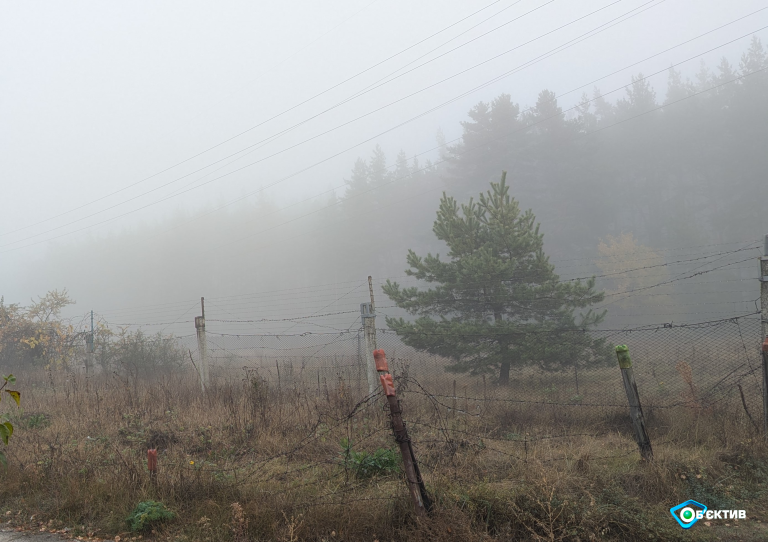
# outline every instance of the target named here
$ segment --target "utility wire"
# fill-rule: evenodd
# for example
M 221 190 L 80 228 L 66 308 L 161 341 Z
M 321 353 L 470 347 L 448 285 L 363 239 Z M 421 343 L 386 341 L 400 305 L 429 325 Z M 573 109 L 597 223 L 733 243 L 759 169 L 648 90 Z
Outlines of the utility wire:
M 308 166 L 285 177 L 268 186 L 247 194 L 207 212 L 201 214 L 193 219 L 167 229 L 162 233 L 167 233 L 185 225 L 197 221 L 202 217 L 211 214 L 260 192 L 264 189 L 294 177 L 345 153 L 360 145 L 372 141 L 378 137 L 403 126 L 408 123 L 436 110 L 490 83 L 484 83 L 484 84 L 444 103 L 434 108 L 380 133 L 373 137 Z M 428 169 L 446 161 L 447 160 L 441 159 L 428 166 L 423 167 L 404 176 L 393 179 L 382 184 L 359 193 L 353 196 L 346 197 L 342 200 L 346 202 L 355 197 L 359 197 L 399 181 L 410 177 L 415 173 L 427 171 Z M 666 71 L 670 68 L 678 66 L 712 51 L 730 44 L 754 33 L 754 31 L 735 39 L 704 52 L 677 63 L 669 67 L 638 79 L 635 81 L 642 81 Z M 574 110 L 586 104 L 618 91 L 625 89 L 628 85 L 623 86 L 581 102 L 574 106 L 563 111 L 563 113 Z M 301 201 L 283 207 L 269 214 L 273 214 L 329 193 L 334 192 L 346 185 L 340 185 L 329 190 Z M 251 235 L 256 235 L 294 221 L 319 212 L 339 204 L 340 202 L 326 206 L 270 228 Z M 536 125 L 552 119 L 558 115 L 554 115 L 529 124 L 522 128 L 493 139 L 501 139 L 507 137 L 516 133 L 525 131 Z M 423 152 L 416 155 L 412 158 L 431 152 L 462 140 L 462 136 L 455 139 Z M 220 245 L 210 250 L 217 250 L 223 246 L 239 243 L 248 237 L 242 237 L 231 243 Z M 470 148 L 463 151 L 456 151 L 455 154 L 464 154 L 477 149 Z M 658 109 L 677 103 L 677 100 L 659 107 Z M 89 226 L 72 232 L 63 235 L 68 235 L 88 228 Z M 756 32 L 768 28 L 768 25 L 755 31 Z M 687 99 L 701 93 L 700 92 L 682 99 Z M 532 109 L 532 107 L 520 112 L 523 113 Z M 424 194 L 433 190 L 428 190 L 417 195 Z M 701 92 L 705 92 L 717 87 L 713 87 Z M 26 247 L 17 247 L 9 250 L 13 250 Z M 739 78 L 729 81 L 729 83 L 740 79 Z M 25 246 L 30 246 L 38 243 L 33 243 Z M 597 130 L 602 130 L 608 127 L 604 127 Z M 114 218 L 119 218 L 125 215 L 121 215 Z M 225 176 L 235 172 L 231 172 L 224 175 Z M 615 124 L 618 124 L 625 121 L 621 121 Z M 193 187 L 191 190 L 199 187 Z M 579 87 L 578 90 L 584 87 Z M 211 182 L 217 179 L 212 179 Z
M 442 33 L 481 12 L 502 1 L 496 0 L 452 24 L 371 66 L 311 97 L 253 126 L 248 129 L 233 136 L 188 158 L 127 186 L 62 213 L 35 223 L 18 228 L 12 232 L 0 233 L 0 237 L 23 230 L 60 217 L 98 202 L 117 194 L 171 170 L 215 149 L 301 106 L 352 80 Z M 363 10 L 377 1 L 375 0 L 366 6 Z
M 105 208 L 61 225 L 0 246 L 1 248 L 41 236 L 83 221 L 111 210 L 159 190 L 204 170 L 211 166 L 233 157 L 255 146 L 270 142 L 274 138 L 314 119 L 346 102 L 345 101 L 312 116 L 291 127 L 270 136 L 223 158 L 189 173 Z M 165 201 L 192 190 L 199 188 L 243 169 L 259 163 L 297 147 L 386 108 L 447 80 L 451 78 L 449 78 L 435 84 L 376 109 L 299 143 L 276 152 L 231 172 L 215 178 L 193 187 L 167 196 L 156 201 L 93 225 L 82 228 L 78 231 L 116 219 Z M 274 183 L 263 188 L 262 190 L 278 184 Z M 555 0 L 549 0 L 549 4 Z M 616 3 L 624 0 L 616 0 Z
M 756 73 L 763 72 L 766 68 L 761 68 L 748 73 L 734 78 L 730 80 L 697 92 L 691 94 L 687 96 L 654 108 L 644 112 L 618 121 L 610 125 L 579 134 L 572 141 L 580 139 L 584 136 L 592 135 L 602 131 L 636 119 L 659 110 L 666 108 L 697 96 L 704 93 L 741 80 Z M 259 231 L 237 239 L 229 243 L 218 244 L 216 247 L 204 252 L 207 253 L 229 245 L 242 243 L 245 239 L 268 232 L 277 228 L 310 216 L 337 205 L 341 202 L 337 202 L 304 214 L 271 227 Z M 493 140 L 499 140 L 527 130 L 534 126 L 555 118 L 560 114 L 550 116 L 498 137 Z M 406 176 L 391 180 L 375 187 L 362 191 L 355 195 L 344 199 L 346 201 L 353 198 L 362 196 L 403 179 L 409 177 L 412 173 Z M 430 188 L 415 195 L 393 202 L 388 203 L 380 206 L 380 209 L 389 206 L 411 200 L 418 196 L 435 191 L 435 188 Z M 594 100 L 599 99 L 611 93 L 624 89 L 628 85 L 625 85 L 619 88 L 595 97 L 563 111 L 563 113 L 574 109 Z M 486 145 L 479 145 L 471 148 L 455 152 L 455 154 L 467 154 L 475 151 L 484 149 Z M 435 162 L 432 166 L 448 161 L 443 159 Z M 334 226 L 349 219 L 344 219 L 331 225 Z M 425 166 L 418 171 L 426 171 L 429 166 Z M 649 76 L 635 80 L 637 81 L 646 80 Z M 668 68 L 665 69 L 650 75 L 655 75 L 663 71 L 667 71 Z M 305 235 L 305 233 L 292 237 L 291 239 Z M 313 167 L 322 162 L 319 162 L 305 169 Z M 317 233 L 317 228 L 312 231 Z M 679 63 L 672 66 L 679 65 Z
M 228 308 L 235 306 L 248 305 L 258 303 L 260 308 L 279 307 L 285 307 L 297 305 L 306 305 L 306 300 L 317 299 L 328 299 L 330 294 L 306 295 L 303 290 L 327 289 L 333 286 L 352 284 L 358 284 L 344 296 L 335 299 L 324 308 L 342 299 L 359 288 L 361 284 L 358 280 L 348 282 L 332 283 L 315 286 L 295 288 L 214 298 L 206 298 L 208 302 L 232 314 L 220 305 L 219 301 L 234 300 L 243 302 L 229 303 Z M 663 267 L 728 255 L 748 250 L 754 250 L 760 247 L 755 246 L 720 252 L 688 259 L 681 259 L 661 264 L 633 268 L 618 272 L 594 276 L 598 278 L 620 275 L 640 270 L 646 270 L 652 268 Z M 120 313 L 131 313 L 144 314 L 151 312 L 158 314 L 166 313 L 164 308 L 160 312 L 147 310 L 156 307 L 175 306 L 186 302 L 178 302 L 171 304 L 147 305 L 103 311 L 100 313 L 114 315 Z M 393 277 L 377 278 L 376 282 L 380 284 L 389 280 L 413 279 L 420 280 L 412 275 L 401 275 Z M 297 302 L 293 303 L 286 301 L 286 295 L 290 293 L 295 293 Z M 592 277 L 581 277 L 570 279 L 564 279 L 558 282 L 565 282 L 588 279 Z M 487 283 L 472 282 L 464 285 L 477 287 Z M 266 301 L 277 303 L 265 305 L 264 299 L 271 297 L 278 298 Z M 721 244 L 713 245 L 700 245 L 704 247 L 715 246 L 721 246 Z M 520 275 L 506 280 L 521 279 Z M 757 243 L 759 240 L 752 240 L 751 243 Z M 647 278 L 648 274 L 641 277 Z
M 295 144 L 287 147 L 227 173 L 182 191 L 170 195 L 127 212 L 52 238 L 12 249 L 24 248 L 78 232 L 128 215 L 163 202 L 182 194 L 201 187 L 257 164 L 300 146 L 373 114 L 434 87 L 484 64 L 553 32 L 550 31 L 503 53 L 473 66 L 421 89 L 380 107 Z M 39 233 L 0 246 L 2 248 L 44 235 L 110 210 L 167 186 L 222 161 L 242 152 L 241 150 L 209 165 L 133 197 L 91 214 Z M 371 141 L 377 137 L 402 126 L 455 101 L 489 84 L 488 82 L 448 101 L 401 124 L 355 145 L 349 149 L 333 155 L 298 172 L 259 189 L 258 191 L 243 196 L 236 201 L 243 199 L 287 180 L 303 172 L 340 155 L 358 146 Z M 603 7 L 554 30 L 558 30 L 604 9 Z M 521 65 L 520 70 L 533 64 L 533 60 Z M 253 145 L 268 141 L 264 140 Z M 220 209 L 235 202 L 231 202 Z M 609 23 L 605 23 L 599 26 L 604 26 Z M 623 0 L 617 0 L 616 4 Z M 271 139 L 274 135 L 267 138 Z M 649 3 L 657 0 L 651 0 Z M 588 34 L 594 31 L 589 31 Z

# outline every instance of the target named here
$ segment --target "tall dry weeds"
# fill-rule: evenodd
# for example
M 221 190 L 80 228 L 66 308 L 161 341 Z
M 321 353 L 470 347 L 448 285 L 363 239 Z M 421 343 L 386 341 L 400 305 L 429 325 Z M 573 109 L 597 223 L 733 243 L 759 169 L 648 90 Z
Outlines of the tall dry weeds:
M 626 409 L 496 401 L 493 389 L 466 395 L 486 398 L 478 412 L 450 416 L 439 394 L 424 393 L 426 382 L 399 396 L 425 480 L 437 503 L 432 517 L 419 522 L 412 513 L 402 474 L 383 474 L 366 480 L 353 476 L 343 459 L 341 439 L 348 439 L 354 450 L 371 452 L 395 447 L 381 399 L 366 396 L 343 378 L 324 382 L 298 380 L 279 386 L 251 371 L 217 376 L 203 395 L 193 374 L 180 373 L 141 379 L 51 373 L 19 375 L 28 388 L 0 492 L 1 502 L 20 518 L 35 515 L 35 523 L 55 520 L 112 535 L 127 535 L 124 519 L 139 501 L 160 500 L 179 515 L 177 520 L 158 528 L 157 539 L 186 536 L 188 540 L 307 540 L 450 540 L 529 539 L 552 540 L 644 540 L 676 536 L 663 510 L 687 497 L 687 482 L 678 475 L 695 471 L 716 496 L 718 478 L 745 479 L 737 468 L 749 461 L 758 464 L 766 459 L 764 444 L 741 445 L 752 437 L 748 421 L 736 423 L 743 411 L 722 403 L 720 415 L 695 414 L 691 407 L 667 416 L 665 410 L 648 417 L 656 458 L 652 465 L 640 464 Z M 150 483 L 145 451 L 150 447 L 158 449 L 157 487 Z M 749 489 L 759 482 L 759 477 L 743 483 Z M 638 518 L 620 511 L 626 508 L 636 511 Z

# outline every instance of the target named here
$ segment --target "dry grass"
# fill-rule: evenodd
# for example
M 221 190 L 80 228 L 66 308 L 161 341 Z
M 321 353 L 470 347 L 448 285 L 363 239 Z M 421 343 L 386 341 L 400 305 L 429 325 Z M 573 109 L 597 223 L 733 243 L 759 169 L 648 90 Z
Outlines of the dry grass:
M 573 396 L 568 381 L 547 383 L 536 391 L 503 391 L 478 381 L 452 395 L 452 377 L 435 378 L 428 391 L 412 379 L 400 379 L 404 412 L 426 482 L 437 503 L 429 519 L 420 521 L 412 514 L 403 478 L 395 473 L 361 480 L 344 462 L 340 440 L 349 439 L 356 451 L 394 447 L 381 397 L 365 401 L 356 384 L 345 378 L 293 378 L 278 385 L 251 373 L 221 372 L 204 396 L 193 374 L 164 374 L 144 381 L 99 375 L 90 378 L 64 373 L 17 374 L 25 411 L 16 417 L 17 430 L 8 449 L 9 467 L 0 474 L 0 501 L 13 521 L 54 528 L 68 525 L 78 533 L 127 537 L 125 519 L 139 501 L 160 500 L 177 514 L 177 518 L 144 535 L 144 539 L 212 541 L 278 540 L 282 541 L 557 540 L 706 540 L 722 534 L 718 527 L 697 526 L 686 534 L 669 517 L 668 508 L 691 497 L 717 508 L 746 508 L 750 520 L 728 530 L 747 541 L 755 520 L 766 521 L 768 450 L 745 417 L 738 398 L 707 409 L 697 407 L 651 408 L 646 412 L 655 454 L 654 463 L 641 462 L 631 434 L 627 410 L 620 407 L 590 407 L 588 395 L 566 407 Z M 159 449 L 158 484 L 151 484 L 146 467 L 147 448 Z M 695 400 L 696 389 L 682 382 L 679 403 Z M 605 378 L 619 377 L 615 370 Z

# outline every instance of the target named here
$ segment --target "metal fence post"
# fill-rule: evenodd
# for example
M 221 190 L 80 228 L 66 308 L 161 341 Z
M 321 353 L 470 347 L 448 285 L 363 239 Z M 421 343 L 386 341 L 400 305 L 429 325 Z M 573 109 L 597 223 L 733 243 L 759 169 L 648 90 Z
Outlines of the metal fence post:
M 653 459 L 653 453 L 650 441 L 646 429 L 637 387 L 634 377 L 631 360 L 629 354 L 629 348 L 625 345 L 620 345 L 615 348 L 622 375 L 624 387 L 626 392 L 630 408 L 631 419 L 636 438 L 642 458 L 649 461 Z
M 380 383 L 387 398 L 389 407 L 393 432 L 400 449 L 409 490 L 414 506 L 417 515 L 423 517 L 432 508 L 432 501 L 427 491 L 419 470 L 410 438 L 402 418 L 402 412 L 396 396 L 392 375 L 388 373 L 388 365 L 384 351 L 380 349 L 374 352 L 375 360 L 375 368 L 379 374 Z

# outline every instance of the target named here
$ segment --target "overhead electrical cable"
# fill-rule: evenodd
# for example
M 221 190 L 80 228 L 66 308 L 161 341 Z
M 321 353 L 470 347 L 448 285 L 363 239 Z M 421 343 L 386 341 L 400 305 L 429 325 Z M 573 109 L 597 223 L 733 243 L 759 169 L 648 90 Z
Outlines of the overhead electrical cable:
M 176 163 L 160 171 L 115 191 L 59 214 L 35 223 L 20 227 L 11 232 L 0 233 L 0 237 L 33 227 L 60 217 L 108 198 L 156 177 L 207 153 L 287 113 L 366 73 L 375 68 L 425 42 L 498 3 L 503 0 L 495 0 L 484 7 L 466 16 L 461 19 L 373 65 L 289 108 L 237 134 L 182 161 Z M 373 1 L 365 9 L 378 0 Z
M 692 98 L 701 94 L 732 83 L 736 82 L 756 73 L 762 72 L 768 68 L 761 68 L 747 74 L 736 77 L 735 78 L 679 99 L 666 104 L 616 122 L 610 125 L 599 128 L 579 135 L 575 140 L 581 137 L 598 133 L 604 130 L 635 119 L 659 110 Z M 295 221 L 320 211 L 324 209 L 320 209 L 295 218 L 277 225 L 276 227 Z M 414 197 L 413 195 L 406 198 L 382 205 L 381 208 L 390 206 L 400 204 Z M 417 196 L 435 191 L 434 187 L 415 195 Z M 349 219 L 344 219 L 329 226 L 335 226 L 339 223 L 347 221 Z M 307 233 L 292 236 L 290 239 L 301 237 Z M 500 137 L 507 137 L 512 134 L 510 133 Z M 469 149 L 473 151 L 478 149 Z M 358 196 L 363 195 L 361 192 Z M 316 228 L 313 232 L 317 232 Z M 273 228 L 268 228 L 266 231 Z
M 594 276 L 597 278 L 621 275 L 641 270 L 646 270 L 660 267 L 676 265 L 709 259 L 716 258 L 716 259 L 705 264 L 705 266 L 719 260 L 726 256 L 749 250 L 755 250 L 761 247 L 757 246 L 745 247 L 729 251 L 710 254 L 701 256 L 694 258 L 682 259 L 655 265 L 645 266 L 629 269 L 619 272 Z M 348 314 L 355 313 L 357 310 L 336 312 L 324 314 L 316 314 L 324 309 L 346 297 L 363 286 L 363 280 L 340 297 L 333 294 L 331 302 L 320 308 L 312 315 L 306 318 L 315 317 L 325 317 L 340 314 Z M 236 302 L 227 304 L 228 309 L 224 309 L 218 302 L 214 305 L 231 315 L 233 319 L 225 321 L 230 322 L 238 321 L 234 313 L 241 314 L 253 313 L 254 308 L 249 308 L 239 309 L 234 307 L 245 304 Z M 286 303 L 284 299 L 277 305 L 265 304 L 262 300 L 257 307 L 260 310 L 277 306 L 283 309 L 289 305 L 306 306 L 308 297 L 304 295 L 298 303 Z M 751 302 L 749 299 L 735 302 L 697 303 L 686 304 L 686 305 L 743 303 Z M 525 280 L 525 276 L 515 276 L 502 280 L 506 283 Z M 479 287 L 487 282 L 470 282 L 462 285 L 468 288 Z M 558 282 L 562 283 L 585 279 L 590 277 L 578 277 L 569 279 L 562 279 Z M 283 318 L 276 321 L 281 321 L 287 320 L 296 322 L 296 317 Z M 263 319 L 261 320 L 248 320 L 248 322 L 262 321 L 263 322 L 277 320 L 271 319 Z M 389 277 L 378 281 L 386 280 L 399 279 L 404 277 Z M 197 305 L 197 301 L 192 306 L 185 311 L 185 314 Z M 683 275 L 689 274 L 699 268 L 686 271 Z M 419 280 L 417 277 L 406 275 L 405 278 L 412 278 Z M 743 259 L 739 262 L 733 262 L 726 265 L 731 265 L 745 261 Z M 143 311 L 140 314 L 147 316 L 147 311 Z M 627 292 L 620 292 L 617 294 L 609 294 L 614 295 L 629 293 Z M 649 278 L 649 275 L 642 275 L 642 278 Z M 117 311 L 111 311 L 110 314 L 114 314 Z M 209 321 L 219 321 L 214 319 L 209 319 Z M 383 306 L 380 309 L 388 308 Z M 297 319 L 305 318 L 301 317 Z
M 234 157 L 255 146 L 257 151 L 262 144 L 270 142 L 276 138 L 330 111 L 354 98 L 351 98 L 336 105 L 326 109 L 294 125 L 207 165 L 131 197 L 82 217 L 70 221 L 66 223 L 12 242 L 0 246 L 2 248 L 44 235 L 99 215 L 155 192 L 202 171 L 214 165 Z M 157 204 L 225 177 L 243 169 L 250 167 L 300 146 L 398 103 L 461 74 L 466 72 L 460 73 L 380 107 L 298 143 L 273 153 L 247 165 L 194 187 L 170 195 L 151 203 L 106 220 L 110 221 Z M 593 14 L 606 8 L 601 8 L 562 27 L 566 26 Z M 529 43 L 552 32 L 547 33 L 525 43 Z M 102 221 L 86 227 L 102 224 L 106 221 Z M 358 97 L 374 89 L 373 88 L 356 96 Z M 485 61 L 470 68 L 474 68 L 489 61 Z M 541 6 L 525 14 L 531 13 L 544 6 Z M 612 5 L 624 0 L 615 0 Z M 268 188 L 278 183 L 274 183 L 263 188 Z M 549 0 L 548 4 L 555 0 Z
M 566 43 L 534 59 L 535 62 L 531 61 L 499 76 L 485 83 L 436 107 L 418 116 L 408 120 L 406 123 L 415 120 L 444 106 L 454 102 L 459 99 L 464 97 L 469 94 L 500 80 L 507 76 L 539 61 L 547 58 L 565 49 L 559 49 L 567 44 L 574 45 L 574 44 L 594 36 L 596 34 L 588 35 L 596 29 L 593 30 Z M 667 49 L 628 66 L 626 66 L 620 69 L 579 87 L 568 91 L 559 95 L 561 97 L 573 93 L 597 82 L 629 68 L 651 59 L 664 53 L 693 41 L 741 20 L 755 14 L 768 8 L 767 6 L 730 22 L 685 41 Z M 210 214 L 260 192 L 283 181 L 306 171 L 306 169 L 281 179 L 275 183 L 261 188 L 254 192 L 249 193 L 204 214 Z M 338 189 L 342 188 L 346 185 L 340 185 L 321 193 L 315 195 L 311 197 L 283 208 L 284 209 L 310 200 L 314 198 L 334 192 Z M 453 140 L 434 148 L 415 155 L 414 158 L 433 151 L 448 144 L 452 143 L 457 140 Z M 364 143 L 370 142 L 373 139 L 402 126 L 402 124 L 391 129 L 376 135 L 372 138 L 363 142 Z M 598 33 L 604 31 L 611 27 L 627 19 L 625 19 L 597 32 Z M 660 4 L 655 4 L 641 11 L 646 11 Z M 603 26 L 616 20 L 614 19 L 600 26 Z M 717 47 L 718 48 L 730 44 L 730 42 Z M 529 110 L 533 108 L 529 108 L 521 111 L 521 113 Z M 712 51 L 711 50 L 700 54 L 702 55 Z M 228 175 L 234 172 L 226 173 L 223 177 Z M 335 155 L 330 158 L 334 158 L 339 155 Z M 212 178 L 211 182 L 217 180 Z M 214 171 L 217 171 L 224 168 L 220 168 Z M 310 168 L 314 166 L 318 164 L 313 164 Z M 640 12 L 633 15 L 633 16 L 643 12 Z M 177 226 L 171 229 L 174 229 L 180 226 Z M 762 28 L 757 31 L 764 29 Z
M 592 134 L 664 108 L 694 97 L 703 93 L 711 91 L 724 85 L 732 83 L 759 72 L 768 68 L 761 68 L 754 71 L 709 88 L 689 95 L 685 97 L 654 108 L 650 110 L 617 122 L 611 125 L 599 128 L 590 132 L 586 132 L 579 135 L 587 135 Z M 338 202 L 309 212 L 271 227 L 253 233 L 239 238 L 229 243 L 220 244 L 205 253 L 223 248 L 232 244 L 239 243 L 248 238 L 270 231 L 286 224 L 291 223 L 324 210 L 330 207 L 338 205 Z M 494 139 L 501 139 L 525 131 L 538 124 L 551 120 L 560 114 L 556 114 L 545 118 L 508 133 Z M 565 113 L 572 110 L 617 91 L 622 90 L 628 86 L 628 84 L 595 97 L 563 111 Z M 351 197 L 359 197 L 394 183 L 403 179 L 398 178 L 361 192 Z M 664 69 L 634 81 L 642 81 L 660 73 L 666 72 L 669 68 Z M 457 154 L 466 154 L 480 149 L 480 147 L 465 150 Z M 697 55 L 684 61 L 671 65 L 673 67 L 698 57 L 702 55 Z M 435 190 L 431 188 L 416 195 L 416 196 L 428 193 Z M 402 200 L 400 200 L 396 203 L 401 203 L 415 196 L 410 196 Z M 433 166 L 446 160 L 439 160 L 432 164 Z M 754 34 L 750 33 L 738 39 Z M 424 166 L 420 171 L 427 170 Z M 411 173 L 404 178 L 411 177 Z M 462 138 L 456 138 L 455 142 Z
M 435 86 L 473 69 L 478 66 L 487 62 L 488 60 L 475 65 L 460 72 L 394 101 L 323 132 L 246 165 L 198 185 L 147 204 L 132 210 L 110 218 L 58 236 L 46 240 L 51 240 L 82 231 L 90 228 L 128 215 L 155 205 L 168 200 L 179 195 L 201 187 L 257 164 L 328 134 L 332 132 L 406 99 L 429 89 Z M 320 164 L 328 161 L 356 147 L 369 142 L 380 136 L 403 126 L 474 92 L 486 86 L 492 82 L 498 80 L 498 77 L 489 82 L 485 83 L 461 94 L 408 120 L 374 136 L 358 143 L 349 148 L 339 152 L 309 166 L 293 174 L 283 178 L 270 184 L 216 209 L 218 210 L 253 195 L 302 173 Z M 185 175 L 156 188 L 87 216 L 23 239 L 14 241 L 0 246 L 2 248 L 49 233 L 99 214 L 142 196 L 155 191 L 202 170 L 198 170 L 189 174 Z M 594 29 L 586 33 L 563 44 L 532 60 L 527 62 L 508 72 L 504 76 L 509 75 L 514 72 L 525 68 L 544 58 L 545 56 L 560 52 L 566 48 L 566 45 L 586 36 L 586 38 L 595 36 Z M 601 10 L 597 10 L 557 28 L 560 29 Z M 603 27 L 616 20 L 626 16 L 626 12 L 625 14 L 599 26 L 597 28 Z M 41 241 L 12 249 L 13 250 L 37 244 L 45 241 Z M 520 45 L 497 56 L 495 58 L 519 48 Z M 522 45 L 530 43 L 540 38 L 535 38 Z M 642 5 L 644 6 L 657 0 L 652 0 Z M 223 160 L 235 155 L 231 155 L 221 160 Z M 636 8 L 630 11 L 635 11 L 640 8 Z M 616 23 L 623 22 L 625 19 Z M 630 17 L 638 14 L 640 13 L 636 13 Z M 552 33 L 549 32 L 544 35 Z
M 768 27 L 768 26 L 764 26 L 754 31 L 734 39 L 696 55 L 685 60 L 671 65 L 671 66 L 653 73 L 647 76 L 638 79 L 635 81 L 641 81 L 664 72 L 671 68 L 679 65 L 694 59 L 702 55 L 720 48 L 739 40 L 754 34 L 756 32 L 763 30 Z M 383 134 L 393 130 L 400 127 L 405 124 L 419 117 L 415 117 L 408 120 L 373 137 L 361 143 L 359 143 L 347 149 L 322 160 L 311 165 L 301 170 L 281 179 L 272 184 L 273 185 L 306 171 L 347 151 L 366 142 L 370 141 Z M 564 112 L 576 109 L 576 108 L 600 98 L 612 93 L 623 89 L 627 87 L 627 85 L 624 85 L 613 90 L 594 97 L 568 109 L 567 108 Z M 69 232 L 56 237 L 50 238 L 46 240 L 28 244 L 21 247 L 17 247 L 0 252 L 1 253 L 7 252 L 34 245 L 38 244 L 42 242 L 48 241 L 86 229 L 92 227 L 93 225 L 90 225 L 75 231 Z M 329 207 L 327 206 L 320 209 L 311 212 L 301 216 L 282 223 L 276 226 L 275 227 L 298 220 L 299 219 L 310 215 Z M 363 192 L 357 195 L 358 196 L 364 195 L 364 194 L 393 183 L 400 179 L 395 179 L 384 184 Z M 254 194 L 252 193 L 241 197 L 234 201 L 219 207 L 213 211 L 208 211 L 210 212 L 204 214 L 209 214 L 227 206 L 235 202 L 243 199 Z M 549 120 L 554 117 L 548 117 L 535 123 L 530 124 L 520 130 L 526 130 L 533 126 L 542 122 Z M 134 210 L 117 216 L 98 223 L 94 225 L 96 225 L 116 219 L 136 211 Z M 687 99 L 691 97 L 699 94 L 702 92 L 706 92 L 713 89 L 718 87 L 713 87 L 697 93 L 690 95 L 682 99 Z M 462 138 L 460 137 L 435 148 L 443 147 L 448 144 L 458 141 Z M 741 76 L 722 84 L 727 84 L 739 80 L 746 76 Z M 423 113 L 418 116 L 422 116 L 448 103 L 447 102 L 427 112 Z M 159 200 L 159 201 L 149 204 L 141 208 L 142 209 L 158 203 L 165 200 Z M 763 70 L 761 69 L 746 75 L 752 75 L 752 74 Z M 443 162 L 443 159 L 434 163 L 433 165 Z M 510 133 L 500 137 L 506 137 L 513 134 Z M 665 106 L 660 106 L 654 110 L 661 109 Z M 666 104 L 667 106 L 677 102 L 671 102 L 670 104 Z M 601 130 L 607 128 L 605 127 L 598 129 Z M 240 242 L 239 238 L 236 242 Z M 423 171 L 426 168 L 422 168 Z M 268 228 L 273 230 L 274 228 Z
M 350 148 L 350 149 L 345 149 L 345 151 L 343 151 L 323 160 L 305 168 L 302 170 L 287 177 L 285 177 L 279 181 L 278 181 L 272 185 L 269 186 L 272 186 L 278 182 L 281 182 L 287 179 L 305 171 L 322 163 L 345 152 L 353 148 L 369 141 L 378 137 L 383 134 L 400 127 L 404 124 L 413 120 L 414 120 L 419 117 L 415 117 L 411 119 L 410 119 L 404 123 L 402 123 L 399 125 L 386 131 L 379 134 L 373 138 L 371 138 Z M 63 236 L 72 234 L 82 230 L 87 229 L 96 225 L 116 219 L 131 213 L 141 209 L 143 209 L 152 205 L 154 205 L 163 201 L 165 201 L 165 199 L 170 199 L 168 198 L 164 198 L 164 199 L 151 203 L 140 208 L 117 216 L 101 222 L 87 226 L 78 230 L 73 231 L 63 234 L 59 236 L 47 239 L 46 241 L 56 239 Z M 753 34 L 758 31 L 762 30 L 768 27 L 763 27 L 759 29 L 744 36 L 737 38 L 719 46 L 704 52 L 691 58 L 673 65 L 672 67 L 673 67 L 688 61 L 699 56 L 701 56 L 701 54 L 706 54 L 706 53 L 734 42 L 735 41 L 749 35 Z M 34 245 L 45 241 L 38 241 L 40 242 L 32 243 L 28 244 L 21 247 L 15 247 L 15 248 L 4 251 L 2 252 L 7 252 Z M 669 68 L 665 68 L 665 70 L 662 70 L 654 73 L 649 76 L 646 77 L 646 78 L 657 74 L 667 70 Z M 612 92 L 615 92 L 616 90 L 620 90 L 626 87 L 626 85 L 615 90 L 604 94 L 603 96 Z M 433 108 L 433 109 L 425 113 L 423 113 L 418 116 L 423 116 L 423 115 L 433 111 L 438 108 Z M 254 194 L 249 194 L 247 195 L 242 197 L 235 201 L 238 201 Z M 230 205 L 235 202 L 231 202 L 217 209 L 216 210 L 218 210 L 228 205 Z M 437 107 L 441 107 L 451 102 L 446 102 L 445 104 L 441 104 L 441 105 Z M 482 85 L 481 87 L 477 87 L 476 89 L 471 89 L 473 90 L 469 92 L 471 92 L 477 89 L 477 88 L 482 88 Z M 221 177 L 223 177 L 235 172 L 231 172 Z M 15 244 L 21 241 L 17 241 L 10 244 Z M 454 141 L 448 142 L 451 143 L 457 140 L 452 140 Z M 243 166 L 246 167 L 250 167 L 248 166 Z M 2 245 L 5 246 L 9 246 L 7 245 Z M 729 23 L 727 24 L 731 24 L 733 23 Z M 318 137 L 320 136 L 316 136 L 314 137 Z M 212 180 L 216 180 L 218 179 L 214 179 Z M 214 211 L 211 212 L 215 212 L 215 210 Z M 760 11 L 762 10 L 757 10 Z M 736 21 L 731 21 L 734 22 Z M 695 39 L 697 38 L 692 38 Z M 319 134 L 322 135 L 324 134 Z M 284 151 L 279 151 L 282 152 Z M 436 162 L 439 163 L 441 162 Z M 239 168 L 242 169 L 244 168 Z M 238 171 L 240 170 L 235 170 Z

